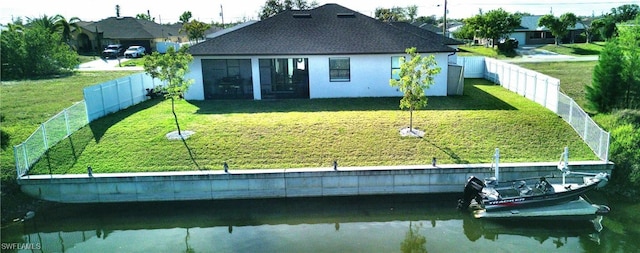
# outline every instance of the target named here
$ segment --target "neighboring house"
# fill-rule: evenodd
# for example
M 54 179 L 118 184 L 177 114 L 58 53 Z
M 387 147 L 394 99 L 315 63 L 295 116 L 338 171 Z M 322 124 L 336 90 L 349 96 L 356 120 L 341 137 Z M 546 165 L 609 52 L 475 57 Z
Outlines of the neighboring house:
M 555 43 L 555 37 L 548 28 L 538 26 L 538 23 L 542 15 L 538 15 L 534 16 L 522 16 L 520 27 L 516 28 L 509 38 L 516 38 L 520 45 L 530 45 L 551 44 Z M 567 35 L 562 41 L 564 43 L 573 43 L 579 35 L 585 31 L 584 25 L 578 22 L 575 26 L 569 29 L 569 33 Z
M 415 47 L 422 56 L 433 54 L 442 72 L 435 77 L 435 83 L 425 93 L 431 96 L 447 96 L 448 59 L 456 50 L 444 43 L 441 36 L 429 33 L 427 37 L 415 34 L 335 4 L 327 4 L 311 10 L 289 10 L 264 20 L 256 22 L 212 38 L 190 47 L 189 52 L 195 57 L 187 77 L 196 80 L 184 97 L 193 100 L 242 98 L 250 99 L 368 97 L 403 96 L 398 89 L 389 85 L 393 70 L 399 69 L 399 58 L 405 56 L 406 48 Z
M 222 35 L 239 29 L 255 23 L 259 21 L 253 20 L 249 20 L 251 21 L 244 22 L 231 27 L 219 30 L 209 33 L 206 34 L 205 39 L 209 39 L 217 37 Z
M 82 21 L 78 23 L 81 28 L 81 32 L 76 37 L 76 45 L 79 52 L 101 51 L 106 46 L 110 44 L 122 44 L 125 48 L 133 45 L 144 46 L 147 50 L 147 54 L 155 50 L 157 42 L 173 42 L 178 43 L 187 42 L 187 37 L 185 32 L 180 33 L 181 24 L 163 25 L 147 20 L 130 17 L 112 17 L 96 22 L 86 22 Z
M 538 26 L 538 23 L 542 15 L 537 15 L 533 16 L 525 16 L 521 17 L 521 22 L 519 27 L 515 29 L 511 34 L 506 37 L 518 40 L 520 46 L 527 45 L 534 45 L 551 44 L 555 43 L 555 37 L 548 28 Z M 575 26 L 570 28 L 568 34 L 560 42 L 564 43 L 584 42 L 584 38 L 580 36 L 585 30 L 585 26 L 579 21 Z M 476 37 L 474 40 L 476 44 L 480 44 L 488 46 L 493 46 L 493 41 L 488 38 L 482 38 Z M 500 41 L 496 41 L 497 44 Z

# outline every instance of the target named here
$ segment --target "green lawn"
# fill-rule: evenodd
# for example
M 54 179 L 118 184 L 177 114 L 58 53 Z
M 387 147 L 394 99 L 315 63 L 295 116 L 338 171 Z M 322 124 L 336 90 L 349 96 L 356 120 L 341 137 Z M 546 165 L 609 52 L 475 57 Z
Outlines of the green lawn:
M 510 54 L 505 54 L 504 52 L 500 52 L 497 48 L 486 47 L 481 45 L 470 46 L 466 45 L 459 46 L 460 51 L 459 55 L 464 56 L 476 55 L 483 56 L 500 59 L 505 59 L 517 57 L 516 53 Z
M 576 56 L 595 55 L 599 55 L 602 50 L 604 46 L 605 42 L 596 42 L 594 43 L 584 43 L 564 44 L 558 45 L 550 44 L 539 47 L 542 49 L 560 54 L 567 55 Z
M 83 99 L 82 88 L 133 74 L 129 70 L 121 72 L 78 72 L 71 76 L 50 79 L 14 81 L 2 81 L 0 87 L 0 111 L 4 117 L 1 127 L 9 136 L 8 144 L 2 148 L 0 158 L 2 175 L 2 179 L 15 179 L 15 163 L 13 155 L 13 146 L 22 142 L 37 129 L 39 125 L 66 108 Z
M 398 110 L 398 98 L 371 98 L 253 101 L 179 101 L 176 106 L 182 129 L 197 132 L 185 142 L 166 140 L 165 133 L 175 130 L 170 101 L 149 101 L 95 121 L 58 145 L 34 167 L 32 173 L 85 173 L 88 165 L 97 173 L 110 172 L 165 171 L 205 169 L 222 169 L 222 163 L 226 161 L 232 169 L 316 167 L 330 167 L 334 159 L 342 166 L 398 165 L 407 164 L 430 164 L 432 157 L 437 157 L 439 163 L 490 163 L 494 148 L 501 148 L 502 162 L 535 161 L 556 161 L 565 146 L 569 146 L 572 160 L 593 160 L 597 159 L 590 149 L 583 143 L 573 129 L 553 113 L 518 95 L 481 79 L 472 79 L 467 82 L 464 96 L 430 97 L 428 109 L 414 113 L 414 125 L 427 132 L 424 139 L 399 137 L 398 130 L 408 125 L 409 112 Z
M 586 61 L 584 62 L 555 62 L 533 63 L 516 63 L 516 64 L 528 69 L 536 71 L 559 79 L 560 81 L 561 91 L 576 101 L 585 111 L 589 112 L 586 107 L 587 103 L 585 96 L 585 85 L 590 85 L 592 80 L 592 72 L 598 61 Z

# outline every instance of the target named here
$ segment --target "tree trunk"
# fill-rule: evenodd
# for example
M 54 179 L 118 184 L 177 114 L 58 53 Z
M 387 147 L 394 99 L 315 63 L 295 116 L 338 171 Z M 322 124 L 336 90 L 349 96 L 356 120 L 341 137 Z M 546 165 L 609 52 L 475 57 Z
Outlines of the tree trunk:
M 171 99 L 172 111 L 177 128 L 178 132 L 179 135 L 182 136 L 181 133 L 181 131 L 179 123 L 176 112 L 175 111 L 175 99 L 172 97 Z
M 413 106 L 411 106 L 410 109 L 410 132 L 413 132 L 413 119 L 412 121 L 413 115 Z

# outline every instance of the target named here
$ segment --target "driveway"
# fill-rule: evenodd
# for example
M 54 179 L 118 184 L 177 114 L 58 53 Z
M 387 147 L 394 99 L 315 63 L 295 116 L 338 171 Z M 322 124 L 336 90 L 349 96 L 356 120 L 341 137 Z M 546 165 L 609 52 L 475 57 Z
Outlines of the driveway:
M 558 54 L 553 52 L 537 48 L 536 46 L 522 46 L 515 50 L 521 57 L 510 59 L 506 59 L 503 61 L 510 62 L 543 62 L 566 61 L 598 61 L 598 55 L 580 56 L 574 56 Z
M 140 71 L 144 68 L 137 66 L 124 66 L 124 63 L 130 59 L 125 58 L 113 59 L 106 59 L 98 58 L 98 59 L 88 62 L 80 64 L 77 68 L 80 71 Z M 120 64 L 123 67 L 119 67 Z

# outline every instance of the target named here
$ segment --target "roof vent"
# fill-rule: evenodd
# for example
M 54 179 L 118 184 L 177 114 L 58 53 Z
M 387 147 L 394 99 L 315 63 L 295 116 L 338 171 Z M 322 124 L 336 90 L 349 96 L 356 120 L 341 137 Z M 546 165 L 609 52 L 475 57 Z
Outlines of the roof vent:
M 294 13 L 293 16 L 295 18 L 311 18 L 311 14 L 309 13 Z
M 355 17 L 355 13 L 351 12 L 347 13 L 337 13 L 337 17 L 351 17 L 351 18 Z

